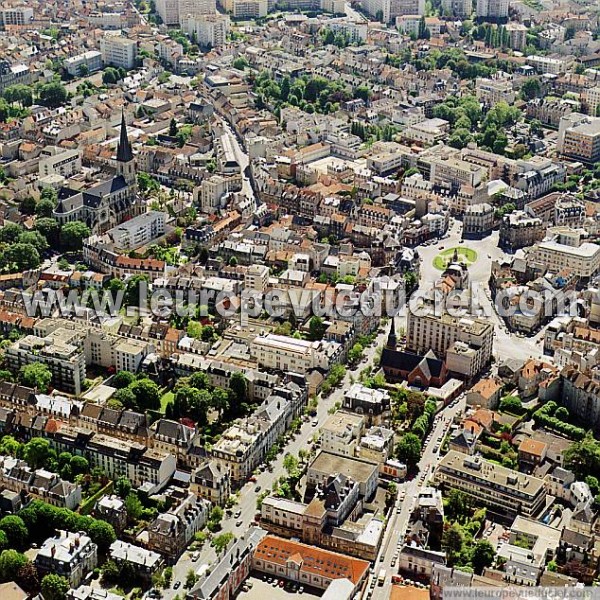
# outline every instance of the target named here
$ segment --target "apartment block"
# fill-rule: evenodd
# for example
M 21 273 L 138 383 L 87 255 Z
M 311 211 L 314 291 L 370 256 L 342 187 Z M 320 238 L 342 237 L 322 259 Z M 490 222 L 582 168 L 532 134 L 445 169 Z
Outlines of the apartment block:
M 509 0 L 477 0 L 476 5 L 476 13 L 478 18 L 489 19 L 493 20 L 500 19 L 504 19 L 508 17 L 509 4 Z
M 353 587 L 348 597 L 353 597 L 369 573 L 369 562 L 339 554 L 297 542 L 268 535 L 257 544 L 252 561 L 252 566 L 254 570 L 293 581 L 299 584 L 313 587 L 319 589 L 327 589 L 336 579 L 347 579 Z
M 18 6 L 14 7 L 9 7 L 0 9 L 0 24 L 5 27 L 8 26 L 21 26 L 30 25 L 34 18 L 34 14 L 33 9 L 27 6 Z
M 176 459 L 173 455 L 148 448 L 145 444 L 94 432 L 88 429 L 63 425 L 56 431 L 48 432 L 47 436 L 51 444 L 59 451 L 66 451 L 84 456 L 89 461 L 91 468 L 99 467 L 111 479 L 122 477 L 128 478 L 135 487 L 139 487 L 149 493 L 155 493 L 165 487 L 175 472 L 176 466 Z
M 100 48 L 102 55 L 102 59 L 105 65 L 123 68 L 127 70 L 134 69 L 137 55 L 137 42 L 122 36 L 108 35 L 100 39 Z
M 70 177 L 80 172 L 82 168 L 81 153 L 79 149 L 66 150 L 62 148 L 54 146 L 46 146 L 40 155 L 39 168 L 39 173 L 40 177 L 45 177 L 51 175 L 60 175 L 68 179 Z
M 269 280 L 270 272 L 269 268 L 264 265 L 250 265 L 247 269 L 244 275 L 244 289 L 264 293 L 267 289 Z
M 251 353 L 256 359 L 259 366 L 287 372 L 288 371 L 304 374 L 314 369 L 319 368 L 327 371 L 341 359 L 342 346 L 336 342 L 318 341 L 314 342 L 296 339 L 291 337 L 272 334 L 264 336 L 257 336 L 251 343 Z
M 156 552 L 119 540 L 117 540 L 111 544 L 108 555 L 109 559 L 113 561 L 119 566 L 128 563 L 133 567 L 137 575 L 146 582 L 150 583 L 152 577 L 155 573 L 159 572 L 164 563 L 162 556 Z
M 182 16 L 182 29 L 189 34 L 194 34 L 200 47 L 220 48 L 225 44 L 230 26 L 229 18 L 227 15 L 215 14 L 205 14 L 203 15 L 192 15 Z
M 211 504 L 208 500 L 201 499 L 181 488 L 170 488 L 164 493 L 171 505 L 170 509 L 164 513 L 160 513 L 148 527 L 148 548 L 168 557 L 172 560 L 176 560 L 191 542 L 195 534 L 203 528 L 208 520 Z
M 534 518 L 544 506 L 546 495 L 543 480 L 490 462 L 478 456 L 469 456 L 452 450 L 441 459 L 434 473 L 435 482 L 447 490 L 459 490 L 472 497 L 478 505 L 483 505 L 501 517 L 512 518 L 521 515 Z
M 230 479 L 228 471 L 220 467 L 215 460 L 206 460 L 196 469 L 192 473 L 190 481 L 190 490 L 199 497 L 206 499 L 215 504 L 223 507 L 229 499 L 231 492 Z
M 66 70 L 71 76 L 75 77 L 89 74 L 101 70 L 103 67 L 103 60 L 101 51 L 91 50 L 84 53 L 65 59 L 64 64 Z
M 222 8 L 222 9 L 230 14 L 235 18 L 261 18 L 267 16 L 269 5 L 267 0 L 219 0 L 219 4 Z
M 578 246 L 567 245 L 553 240 L 546 240 L 535 245 L 531 250 L 530 254 L 532 259 L 546 265 L 548 270 L 556 272 L 566 269 L 572 271 L 575 275 L 584 280 L 588 280 L 592 277 L 597 274 L 600 268 L 600 246 L 585 241 Z
M 6 363 L 8 368 L 16 372 L 23 366 L 38 362 L 47 365 L 52 373 L 52 383 L 54 387 L 67 392 L 78 394 L 82 391 L 85 378 L 85 356 L 75 333 L 62 329 L 58 329 L 44 338 L 33 335 L 28 335 L 12 344 L 6 351 Z
M 469 18 L 473 11 L 473 0 L 442 0 L 442 9 L 444 16 L 450 16 L 462 18 Z
M 161 236 L 165 233 L 165 213 L 161 211 L 150 211 L 133 218 L 107 231 L 105 234 L 111 237 L 115 246 L 121 250 L 131 250 L 147 244 Z
M 97 547 L 90 538 L 82 533 L 74 533 L 67 531 L 59 531 L 55 537 L 47 539 L 38 551 L 34 562 L 41 576 L 52 573 L 64 577 L 68 580 L 71 587 L 78 587 L 83 580 L 97 565 Z
M 346 412 L 338 411 L 329 417 L 320 430 L 322 449 L 324 451 L 347 456 L 355 456 L 358 444 L 364 428 L 364 420 L 362 416 Z
M 500 102 L 505 102 L 511 105 L 514 103 L 516 96 L 513 86 L 512 78 L 497 76 L 492 78 L 484 78 L 480 77 L 476 78 L 476 95 L 477 99 L 491 106 Z
M 479 363 L 485 365 L 491 360 L 494 325 L 488 321 L 477 318 L 460 318 L 445 314 L 438 316 L 429 311 L 425 310 L 425 314 L 418 315 L 409 309 L 407 321 L 407 336 L 406 347 L 409 352 L 424 355 L 431 349 L 439 358 L 445 358 L 451 348 L 458 342 L 480 352 Z
M 579 113 L 572 113 L 560 119 L 557 148 L 562 156 L 583 162 L 587 164 L 592 164 L 600 161 L 600 118 L 586 116 Z
M 545 227 L 541 218 L 533 217 L 522 211 L 516 211 L 504 216 L 500 225 L 499 238 L 499 246 L 508 249 L 512 251 L 532 245 L 542 240 L 545 234 Z

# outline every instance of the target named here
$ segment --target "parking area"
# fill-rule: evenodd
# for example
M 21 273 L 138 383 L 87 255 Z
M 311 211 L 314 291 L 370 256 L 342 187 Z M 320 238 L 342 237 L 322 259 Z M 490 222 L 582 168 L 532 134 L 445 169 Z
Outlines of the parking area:
M 237 597 L 240 600 L 289 600 L 292 598 L 302 596 L 302 598 L 318 598 L 322 595 L 322 591 L 311 588 L 292 586 L 292 583 L 285 580 L 280 580 L 274 581 L 270 575 L 266 580 L 262 575 L 252 574 L 246 581 Z M 284 581 L 285 585 L 281 587 L 278 581 Z M 267 580 L 272 579 L 271 584 Z

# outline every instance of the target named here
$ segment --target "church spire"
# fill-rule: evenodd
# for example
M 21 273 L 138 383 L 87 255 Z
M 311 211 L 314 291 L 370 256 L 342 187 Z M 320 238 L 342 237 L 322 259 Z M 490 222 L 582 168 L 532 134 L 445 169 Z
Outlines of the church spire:
M 119 162 L 128 162 L 133 160 L 133 153 L 132 148 L 127 135 L 127 130 L 124 112 L 122 109 L 122 115 L 120 131 L 120 137 L 117 149 L 117 153 L 116 160 Z
M 392 317 L 392 319 L 389 333 L 386 346 L 387 348 L 392 350 L 396 350 L 397 346 L 396 326 L 395 317 Z

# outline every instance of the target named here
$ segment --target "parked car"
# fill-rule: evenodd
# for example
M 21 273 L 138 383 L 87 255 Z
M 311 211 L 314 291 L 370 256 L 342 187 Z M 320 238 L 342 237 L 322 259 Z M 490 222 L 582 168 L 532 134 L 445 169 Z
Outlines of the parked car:
M 243 520 L 240 519 L 235 523 L 236 527 L 239 527 L 243 525 Z

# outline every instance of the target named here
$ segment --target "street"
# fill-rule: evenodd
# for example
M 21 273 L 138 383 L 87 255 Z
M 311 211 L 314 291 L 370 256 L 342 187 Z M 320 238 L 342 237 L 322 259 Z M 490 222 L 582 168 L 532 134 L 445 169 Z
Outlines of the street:
M 372 578 L 377 578 L 379 571 L 384 568 L 386 572 L 385 583 L 381 586 L 376 584 L 372 592 L 371 598 L 379 600 L 389 598 L 391 585 L 391 575 L 397 574 L 399 565 L 391 566 L 392 558 L 399 550 L 403 542 L 411 512 L 414 507 L 415 500 L 419 495 L 421 488 L 425 487 L 430 479 L 440 454 L 440 448 L 436 453 L 435 449 L 444 438 L 452 424 L 454 418 L 459 411 L 464 411 L 466 403 L 464 393 L 454 406 L 450 405 L 441 410 L 437 415 L 431 431 L 430 442 L 424 444 L 421 459 L 418 464 L 419 472 L 413 479 L 398 485 L 398 492 L 399 498 L 392 509 L 378 558 L 373 570 Z M 404 492 L 404 500 L 400 499 Z

